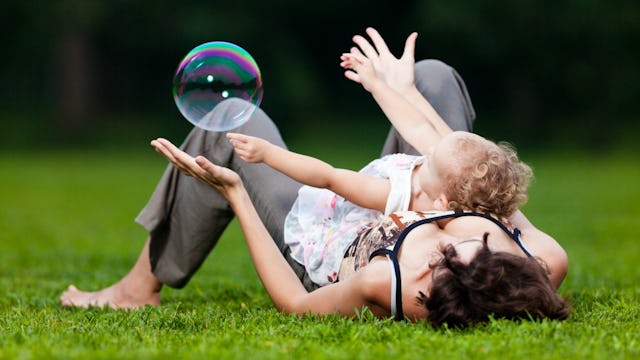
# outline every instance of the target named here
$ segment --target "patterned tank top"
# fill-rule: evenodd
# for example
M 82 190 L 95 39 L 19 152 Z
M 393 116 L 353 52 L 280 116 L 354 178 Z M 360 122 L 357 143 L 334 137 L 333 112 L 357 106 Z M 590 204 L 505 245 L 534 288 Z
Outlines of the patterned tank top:
M 452 211 L 428 211 L 422 212 L 404 211 L 393 213 L 373 225 L 363 229 L 357 234 L 356 238 L 346 251 L 340 268 L 339 279 L 344 279 L 368 264 L 370 255 L 375 251 L 382 248 L 389 248 L 394 246 L 403 230 L 408 226 L 417 221 L 446 214 L 452 213 Z

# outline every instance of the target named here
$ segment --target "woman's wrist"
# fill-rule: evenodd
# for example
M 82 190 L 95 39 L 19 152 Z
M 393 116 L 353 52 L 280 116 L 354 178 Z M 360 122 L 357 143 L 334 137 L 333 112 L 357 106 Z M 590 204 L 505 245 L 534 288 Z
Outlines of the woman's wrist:
M 237 204 L 247 199 L 248 199 L 248 194 L 241 181 L 240 183 L 229 187 L 226 189 L 224 195 L 231 205 Z

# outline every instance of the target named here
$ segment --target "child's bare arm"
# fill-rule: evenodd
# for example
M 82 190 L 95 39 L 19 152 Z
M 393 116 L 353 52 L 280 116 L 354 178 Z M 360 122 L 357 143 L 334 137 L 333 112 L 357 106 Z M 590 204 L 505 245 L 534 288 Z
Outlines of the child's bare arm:
M 357 78 L 364 88 L 371 93 L 373 97 L 389 120 L 405 140 L 419 151 L 423 155 L 443 137 L 430 120 L 416 107 L 400 94 L 391 88 L 388 84 L 377 77 L 371 60 L 363 55 L 350 53 L 348 54 L 343 54 L 341 66 L 349 70 L 353 73 L 352 77 Z
M 430 139 L 438 139 L 450 133 L 452 130 L 416 88 L 414 78 L 414 52 L 417 33 L 412 33 L 406 40 L 404 52 L 400 58 L 396 58 L 389 50 L 384 40 L 376 30 L 368 27 L 366 31 L 373 44 L 360 35 L 354 36 L 353 40 L 360 47 L 352 47 L 350 53 L 341 55 L 341 66 L 346 69 L 345 76 L 349 79 L 362 85 L 366 90 L 370 91 L 387 116 L 390 115 L 384 106 L 388 106 L 389 101 L 382 103 L 378 99 L 387 100 L 386 95 L 378 96 L 372 91 L 375 87 L 368 87 L 372 78 L 381 81 L 402 98 L 405 106 L 410 106 L 422 116 L 403 116 L 389 117 L 393 125 L 408 142 L 424 154 L 420 149 L 422 147 L 429 148 L 433 143 L 425 145 L 422 144 Z M 371 68 L 361 67 L 356 70 L 353 59 L 359 57 L 366 58 L 370 63 Z M 415 144 L 413 139 L 419 139 L 420 144 Z M 425 136 L 433 132 L 436 136 Z M 373 69 L 372 73 L 366 72 Z
M 344 169 L 338 169 L 321 160 L 308 156 L 296 153 L 272 144 L 263 139 L 242 134 L 234 133 L 228 133 L 227 135 L 239 157 L 247 162 L 256 163 L 263 163 L 301 183 L 315 187 L 328 189 L 357 205 L 375 210 L 384 211 L 390 188 L 389 180 L 372 177 L 355 171 Z

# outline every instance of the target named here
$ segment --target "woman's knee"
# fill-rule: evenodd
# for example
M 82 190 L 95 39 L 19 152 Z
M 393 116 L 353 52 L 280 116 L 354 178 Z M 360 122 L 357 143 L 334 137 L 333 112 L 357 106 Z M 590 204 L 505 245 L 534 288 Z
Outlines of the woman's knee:
M 416 72 L 421 71 L 425 71 L 437 73 L 438 72 L 445 72 L 450 71 L 452 67 L 444 62 L 440 60 L 436 59 L 424 59 L 415 63 Z
M 463 79 L 453 67 L 439 60 L 433 59 L 421 60 L 415 64 L 415 85 L 418 90 L 431 104 L 453 130 L 458 130 L 471 131 L 475 115 L 474 109 Z
M 442 61 L 435 59 L 428 59 L 419 61 L 415 65 L 415 80 L 416 86 L 421 92 L 426 91 L 426 89 L 430 87 L 439 88 L 444 84 L 456 81 L 452 67 Z

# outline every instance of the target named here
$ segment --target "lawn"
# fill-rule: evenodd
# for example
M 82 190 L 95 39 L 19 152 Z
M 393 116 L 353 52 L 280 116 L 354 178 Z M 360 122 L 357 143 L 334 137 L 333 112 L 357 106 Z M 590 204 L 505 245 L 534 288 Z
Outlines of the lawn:
M 595 156 L 573 151 L 524 152 L 521 156 L 535 168 L 536 176 L 525 211 L 532 221 L 560 241 L 570 256 L 570 272 L 560 291 L 575 306 L 569 320 L 562 322 L 495 321 L 466 330 L 434 330 L 424 324 L 412 324 L 373 319 L 367 312 L 355 319 L 286 316 L 276 312 L 257 279 L 237 225 L 233 224 L 192 282 L 184 290 L 163 289 L 163 306 L 135 311 L 61 309 L 57 297 L 71 282 L 84 289 L 96 289 L 110 284 L 126 273 L 140 252 L 146 233 L 132 221 L 150 194 L 166 163 L 146 145 L 137 149 L 98 151 L 64 151 L 0 154 L 0 358 L 84 358 L 341 358 L 345 359 L 390 358 L 639 358 L 640 350 L 640 159 L 630 151 Z M 365 151 L 342 153 L 325 149 L 314 153 L 341 166 L 357 168 L 375 154 Z M 297 149 L 314 154 L 313 147 Z

